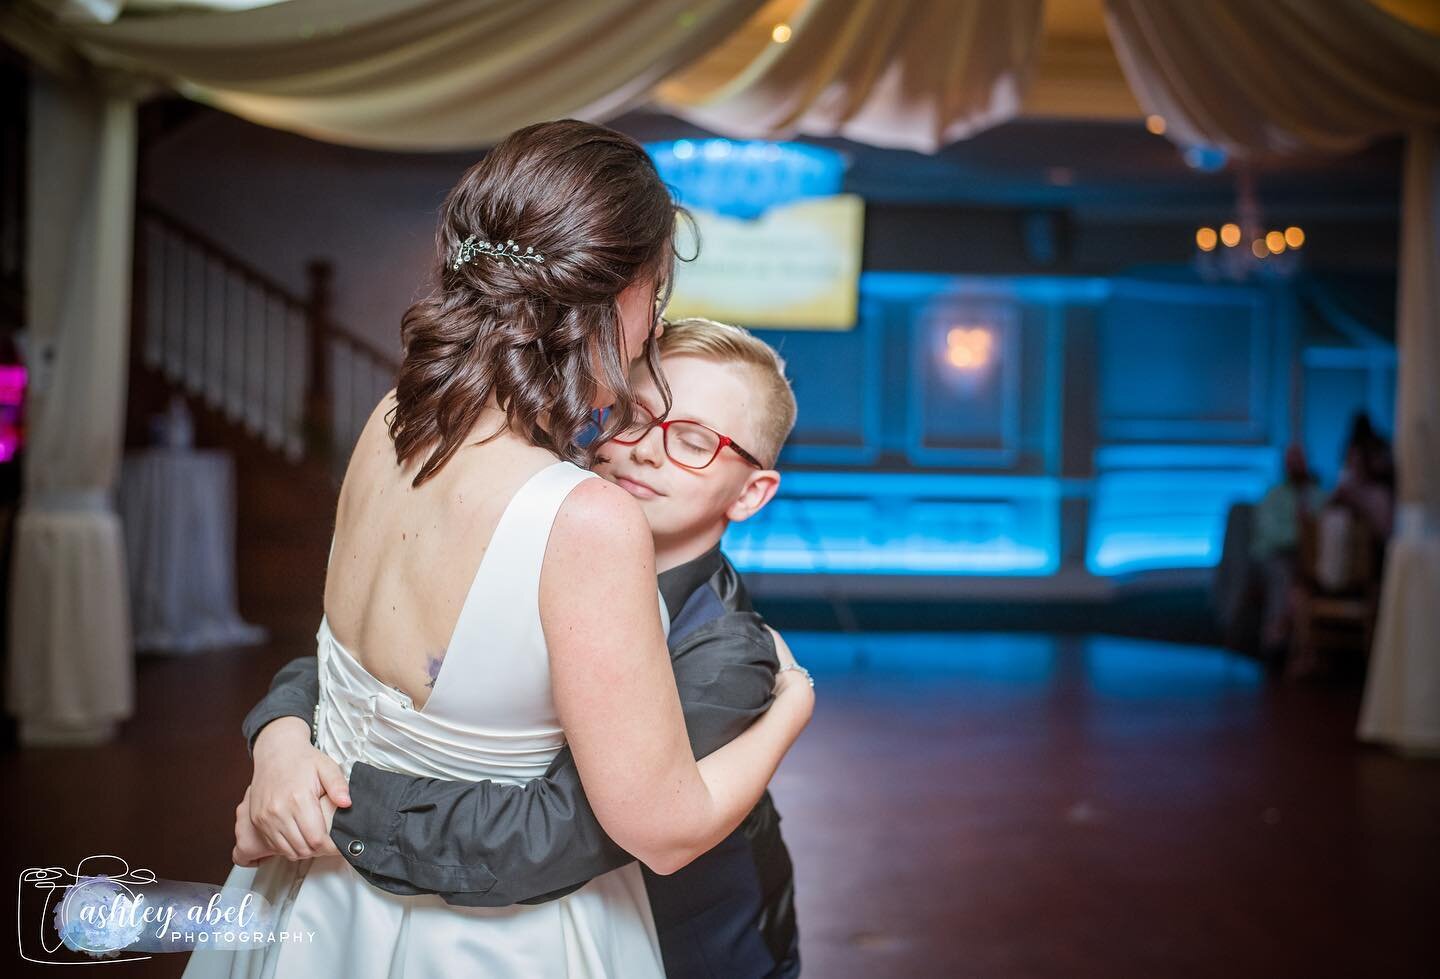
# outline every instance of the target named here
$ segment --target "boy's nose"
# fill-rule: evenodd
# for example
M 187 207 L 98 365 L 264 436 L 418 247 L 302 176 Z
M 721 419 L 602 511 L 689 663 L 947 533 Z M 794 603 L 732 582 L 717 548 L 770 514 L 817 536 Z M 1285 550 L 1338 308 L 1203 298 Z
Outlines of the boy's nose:
M 630 446 L 631 455 L 636 461 L 656 466 L 662 465 L 665 454 L 663 429 L 657 424 L 651 428 L 640 440 Z

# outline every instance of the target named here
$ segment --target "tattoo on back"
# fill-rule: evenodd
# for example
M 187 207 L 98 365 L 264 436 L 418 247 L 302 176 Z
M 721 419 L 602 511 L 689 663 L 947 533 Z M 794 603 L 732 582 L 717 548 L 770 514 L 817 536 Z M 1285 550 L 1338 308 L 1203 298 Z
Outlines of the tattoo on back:
M 444 651 L 439 654 L 427 656 L 427 673 L 429 678 L 426 684 L 426 688 L 433 689 L 439 674 L 444 657 Z

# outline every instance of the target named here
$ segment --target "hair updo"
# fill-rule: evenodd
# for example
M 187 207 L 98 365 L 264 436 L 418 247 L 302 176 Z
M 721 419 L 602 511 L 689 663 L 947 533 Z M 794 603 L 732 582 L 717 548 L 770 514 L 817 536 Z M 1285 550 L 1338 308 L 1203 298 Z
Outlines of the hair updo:
M 436 239 L 437 287 L 405 312 L 401 325 L 403 357 L 388 425 L 400 466 L 429 447 L 430 453 L 411 483 L 417 487 L 443 467 L 474 427 L 493 389 L 512 429 L 560 456 L 587 468 L 593 464 L 594 447 L 631 423 L 634 406 L 617 297 L 631 282 L 653 279 L 659 285 L 655 322 L 671 291 L 677 214 L 690 215 L 674 201 L 644 149 L 630 137 L 599 125 L 568 119 L 535 124 L 513 132 L 463 175 L 443 203 Z M 544 261 L 510 261 L 483 254 L 453 267 L 464 242 L 472 234 L 481 242 L 515 242 L 543 255 Z M 601 385 L 615 395 L 614 404 L 597 436 L 585 447 L 578 440 L 592 425 L 592 404 Z M 671 400 L 654 343 L 647 340 L 643 356 L 668 411 Z

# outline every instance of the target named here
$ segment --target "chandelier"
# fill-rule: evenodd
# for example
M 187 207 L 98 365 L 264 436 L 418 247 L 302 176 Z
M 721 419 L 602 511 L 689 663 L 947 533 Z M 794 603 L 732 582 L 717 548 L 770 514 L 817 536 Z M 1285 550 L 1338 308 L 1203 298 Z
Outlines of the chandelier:
M 1303 229 L 1297 225 L 1267 228 L 1262 216 L 1251 171 L 1243 166 L 1237 173 L 1237 203 L 1235 217 L 1217 227 L 1201 226 L 1195 233 L 1195 268 L 1204 281 L 1225 281 L 1235 282 L 1288 279 L 1299 270 L 1305 237 Z

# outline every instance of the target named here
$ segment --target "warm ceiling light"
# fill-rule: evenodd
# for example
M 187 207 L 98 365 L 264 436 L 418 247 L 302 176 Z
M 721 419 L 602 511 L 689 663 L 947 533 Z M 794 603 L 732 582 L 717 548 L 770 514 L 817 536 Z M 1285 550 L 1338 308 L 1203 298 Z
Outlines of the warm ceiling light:
M 1196 244 L 1203 251 L 1210 252 L 1217 246 L 1218 236 L 1214 229 L 1209 227 L 1202 227 L 1196 231 Z
M 1285 250 L 1286 246 L 1285 236 L 1279 230 L 1273 230 L 1268 232 L 1265 238 L 1265 244 L 1270 253 L 1279 254 Z
M 782 44 L 787 42 L 791 39 L 792 33 L 791 27 L 785 23 L 780 23 L 775 26 L 772 31 L 772 41 Z
M 1220 230 L 1220 237 L 1223 243 L 1228 247 L 1234 247 L 1239 243 L 1241 236 L 1241 231 L 1238 225 L 1234 223 L 1226 223 Z
M 1268 256 L 1269 250 L 1264 239 L 1257 238 L 1252 241 L 1251 249 L 1256 258 L 1264 258 Z
M 1151 114 L 1146 117 L 1145 124 L 1148 131 L 1153 134 L 1158 135 L 1165 133 L 1167 127 L 1165 119 L 1161 116 L 1157 114 Z
M 946 360 L 953 367 L 964 370 L 975 370 L 985 367 L 991 360 L 993 349 L 994 337 L 991 331 L 984 327 L 965 328 L 957 327 L 949 329 L 946 336 Z
M 1303 230 L 1297 226 L 1289 226 L 1284 233 L 1284 239 L 1286 244 L 1293 249 L 1297 249 L 1301 247 L 1306 239 Z

